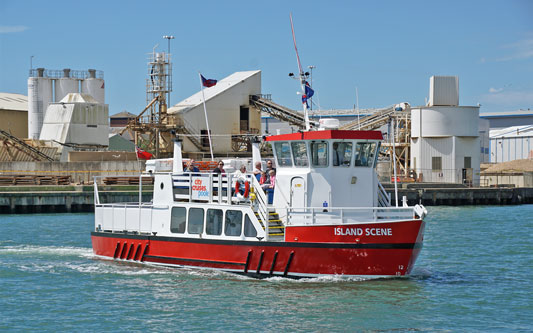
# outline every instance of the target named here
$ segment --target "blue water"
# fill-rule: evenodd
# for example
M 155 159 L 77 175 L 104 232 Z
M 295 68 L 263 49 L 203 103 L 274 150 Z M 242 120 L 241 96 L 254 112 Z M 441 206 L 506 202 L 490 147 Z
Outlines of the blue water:
M 332 278 L 294 281 L 280 278 L 256 280 L 219 272 L 153 267 L 95 259 L 92 254 L 89 233 L 93 226 L 93 214 L 5 215 L 0 215 L 0 330 L 19 331 L 183 331 L 198 330 L 221 331 L 358 331 L 362 330 L 483 331 L 533 331 L 533 239 L 533 205 L 511 206 L 429 207 L 425 243 L 412 277 L 392 280 L 346 281 Z

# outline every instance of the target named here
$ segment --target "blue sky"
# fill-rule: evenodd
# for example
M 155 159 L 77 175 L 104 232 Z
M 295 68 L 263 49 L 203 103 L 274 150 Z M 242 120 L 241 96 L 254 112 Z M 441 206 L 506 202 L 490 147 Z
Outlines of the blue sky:
M 167 51 L 167 41 L 161 37 L 168 34 L 176 36 L 171 45 L 174 63 L 174 90 L 171 97 L 172 105 L 199 90 L 197 72 L 201 71 L 206 77 L 220 79 L 236 71 L 261 69 L 262 73 L 262 90 L 278 103 L 294 109 L 301 109 L 297 82 L 286 76 L 290 72 L 297 72 L 297 66 L 290 29 L 289 12 L 293 14 L 297 42 L 303 66 L 314 65 L 313 82 L 316 93 L 314 100 L 323 109 L 354 107 L 357 86 L 360 108 L 382 107 L 405 101 L 415 105 L 422 105 L 428 95 L 430 75 L 459 75 L 460 105 L 482 104 L 481 112 L 494 112 L 533 108 L 533 0 L 482 1 L 261 1 L 51 1 L 0 0 L 0 92 L 27 94 L 27 78 L 32 54 L 34 68 L 60 69 L 65 68 L 80 70 L 91 68 L 103 70 L 106 82 L 106 99 L 112 115 L 123 110 L 138 114 L 146 105 L 145 82 L 147 71 L 147 56 L 157 43 L 159 51 Z

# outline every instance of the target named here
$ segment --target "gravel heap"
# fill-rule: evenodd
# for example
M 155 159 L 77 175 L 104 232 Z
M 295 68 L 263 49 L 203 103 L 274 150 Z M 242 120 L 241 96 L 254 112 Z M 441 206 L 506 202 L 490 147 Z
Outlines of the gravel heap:
M 492 165 L 483 171 L 481 173 L 489 173 L 522 172 L 533 172 L 533 159 L 521 159 L 519 160 L 515 160 L 507 162 L 504 162 Z

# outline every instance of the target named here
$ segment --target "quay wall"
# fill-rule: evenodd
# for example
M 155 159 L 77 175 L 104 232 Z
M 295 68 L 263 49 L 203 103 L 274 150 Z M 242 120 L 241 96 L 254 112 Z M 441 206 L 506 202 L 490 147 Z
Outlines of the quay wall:
M 16 175 L 20 174 L 27 175 L 48 175 L 71 176 L 71 181 L 75 184 L 86 184 L 92 182 L 94 176 L 113 176 L 136 175 L 145 169 L 145 161 L 114 161 L 70 162 L 5 162 L 0 162 L 0 175 Z
M 406 197 L 409 205 L 419 204 L 420 203 L 426 206 L 451 205 L 503 205 L 526 204 L 533 204 L 533 188 L 520 188 L 398 188 L 398 198 L 399 204 L 401 207 L 403 195 Z M 387 193 L 391 194 L 391 200 L 393 207 L 395 204 L 395 197 L 394 188 L 386 188 Z
M 0 214 L 39 213 L 80 212 L 94 212 L 94 194 L 92 186 L 35 186 L 29 187 L 11 186 L 9 187 L 0 187 Z M 421 203 L 426 206 L 449 205 L 499 205 L 522 204 L 533 204 L 533 188 L 454 188 L 424 187 L 418 186 L 414 188 L 398 188 L 399 205 L 402 206 L 402 197 L 406 195 L 409 205 Z M 127 186 L 99 186 L 100 203 L 127 202 L 135 203 L 139 201 L 138 187 L 133 185 Z M 143 185 L 142 202 L 149 202 L 152 198 L 152 187 Z M 388 186 L 386 190 L 391 196 L 393 207 L 395 203 L 394 189 Z

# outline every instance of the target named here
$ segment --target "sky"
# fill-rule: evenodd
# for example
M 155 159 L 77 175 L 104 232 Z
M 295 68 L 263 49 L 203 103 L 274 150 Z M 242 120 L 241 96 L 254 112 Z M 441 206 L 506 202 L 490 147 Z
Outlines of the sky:
M 262 94 L 271 94 L 274 101 L 293 109 L 302 109 L 298 83 L 287 74 L 298 70 L 291 32 L 289 14 L 293 15 L 296 39 L 303 67 L 313 66 L 314 109 L 351 109 L 356 103 L 356 89 L 360 108 L 379 108 L 406 101 L 414 106 L 424 105 L 429 93 L 429 78 L 433 75 L 458 75 L 460 105 L 481 105 L 480 113 L 533 109 L 533 0 L 361 1 L 276 1 L 165 1 L 77 0 L 53 1 L 0 0 L 0 92 L 27 94 L 27 80 L 31 62 L 33 68 L 85 70 L 91 68 L 104 71 L 106 101 L 111 115 L 125 110 L 138 115 L 146 105 L 145 83 L 148 71 L 147 60 L 152 50 L 167 51 L 168 45 L 163 35 L 175 35 L 170 45 L 173 62 L 173 89 L 170 104 L 174 104 L 199 91 L 198 71 L 208 78 L 221 79 L 237 71 L 262 70 Z

